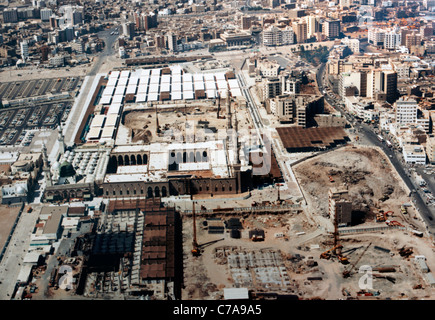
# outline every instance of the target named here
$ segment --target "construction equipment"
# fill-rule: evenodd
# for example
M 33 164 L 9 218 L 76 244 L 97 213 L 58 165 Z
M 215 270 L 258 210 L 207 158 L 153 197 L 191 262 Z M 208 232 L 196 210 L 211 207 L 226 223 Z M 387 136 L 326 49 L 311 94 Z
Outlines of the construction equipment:
M 369 244 L 364 250 L 358 259 L 352 264 L 351 265 L 349 269 L 343 271 L 343 277 L 346 278 L 350 277 L 352 272 L 354 268 L 358 263 L 361 259 L 367 250 L 368 250 L 372 243 L 370 242 Z
M 200 253 L 200 248 L 197 241 L 196 227 L 196 223 L 195 206 L 195 202 L 193 202 L 193 208 L 192 212 L 193 216 L 193 234 L 192 249 L 191 251 L 193 256 L 199 256 L 201 252 Z
M 331 258 L 331 253 L 337 257 L 339 261 L 343 264 L 347 264 L 349 263 L 348 258 L 343 256 L 342 254 L 342 250 L 343 246 L 339 243 L 339 238 L 338 225 L 336 215 L 334 218 L 334 231 L 333 235 L 334 239 L 334 246 L 330 249 L 322 253 L 320 256 L 321 259 L 327 259 Z
M 387 220 L 386 223 L 388 226 L 399 226 L 404 227 L 402 224 L 397 221 L 391 220 L 393 221 Z
M 201 249 L 216 242 L 224 240 L 224 238 L 213 240 L 206 243 L 204 243 L 200 245 L 197 241 L 196 222 L 195 206 L 195 202 L 193 202 L 193 208 L 192 212 L 193 220 L 193 235 L 192 248 L 191 252 L 194 257 L 197 257 L 201 255 Z
M 376 222 L 385 222 L 387 219 L 388 215 L 393 213 L 393 211 L 382 212 L 384 211 L 382 210 L 377 214 L 376 218 Z
M 399 250 L 400 257 L 401 256 L 407 258 L 413 253 L 413 252 L 412 248 L 406 248 L 405 246 L 403 247 Z

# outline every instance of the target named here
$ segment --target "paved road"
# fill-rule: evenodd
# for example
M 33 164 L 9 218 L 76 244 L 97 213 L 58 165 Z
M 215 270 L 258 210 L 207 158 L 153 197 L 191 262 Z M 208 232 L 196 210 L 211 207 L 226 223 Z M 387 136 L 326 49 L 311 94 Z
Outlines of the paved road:
M 370 145 L 380 147 L 389 158 L 392 164 L 404 182 L 411 191 L 417 189 L 411 178 L 406 164 L 404 164 L 401 155 L 394 148 L 390 148 L 383 142 L 379 141 L 372 125 L 363 124 L 358 125 L 360 136 L 368 141 Z M 427 206 L 421 194 L 417 192 L 412 192 L 412 200 L 419 211 L 422 217 L 425 221 L 428 227 L 428 231 L 433 235 L 435 235 L 435 208 Z M 356 123 L 356 119 L 354 118 L 342 109 L 337 101 L 326 94 L 325 99 L 328 103 L 341 113 L 351 123 Z M 324 73 L 326 65 L 324 63 L 318 68 L 316 77 L 319 89 L 322 93 L 324 89 Z

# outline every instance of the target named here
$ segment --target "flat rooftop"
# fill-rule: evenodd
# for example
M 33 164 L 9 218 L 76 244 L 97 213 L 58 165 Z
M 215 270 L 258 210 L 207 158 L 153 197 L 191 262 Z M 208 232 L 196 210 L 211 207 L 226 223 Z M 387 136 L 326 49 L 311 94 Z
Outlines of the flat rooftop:
M 284 146 L 287 150 L 298 151 L 296 150 L 305 151 L 329 148 L 336 146 L 338 144 L 345 144 L 349 139 L 343 128 L 335 127 L 307 128 L 297 127 L 282 127 L 276 129 Z

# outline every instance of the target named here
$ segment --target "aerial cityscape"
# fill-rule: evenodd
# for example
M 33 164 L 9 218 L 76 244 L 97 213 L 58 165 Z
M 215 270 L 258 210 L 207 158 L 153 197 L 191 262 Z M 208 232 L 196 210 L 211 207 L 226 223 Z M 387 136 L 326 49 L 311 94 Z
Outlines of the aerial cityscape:
M 0 2 L 0 300 L 87 300 L 220 301 L 341 300 L 435 300 L 435 0 L 219 0 L 21 0 Z M 238 314 L 261 312 L 243 305 Z

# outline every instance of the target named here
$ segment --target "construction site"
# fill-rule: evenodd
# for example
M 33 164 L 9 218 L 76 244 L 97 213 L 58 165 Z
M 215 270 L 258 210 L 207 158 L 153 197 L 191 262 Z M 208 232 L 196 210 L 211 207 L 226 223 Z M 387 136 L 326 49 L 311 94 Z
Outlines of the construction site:
M 431 267 L 435 266 L 434 245 L 431 238 L 427 236 L 423 221 L 412 205 L 407 188 L 402 183 L 388 159 L 376 148 L 347 146 L 325 152 L 294 165 L 294 171 L 302 190 L 307 205 L 282 211 L 262 211 L 240 212 L 228 210 L 224 213 L 205 214 L 202 210 L 193 209 L 188 215 L 183 215 L 184 288 L 181 298 L 191 300 L 224 299 L 224 288 L 244 288 L 248 290 L 252 299 L 280 299 L 284 298 L 337 300 L 338 299 L 425 299 L 433 297 L 435 285 Z

